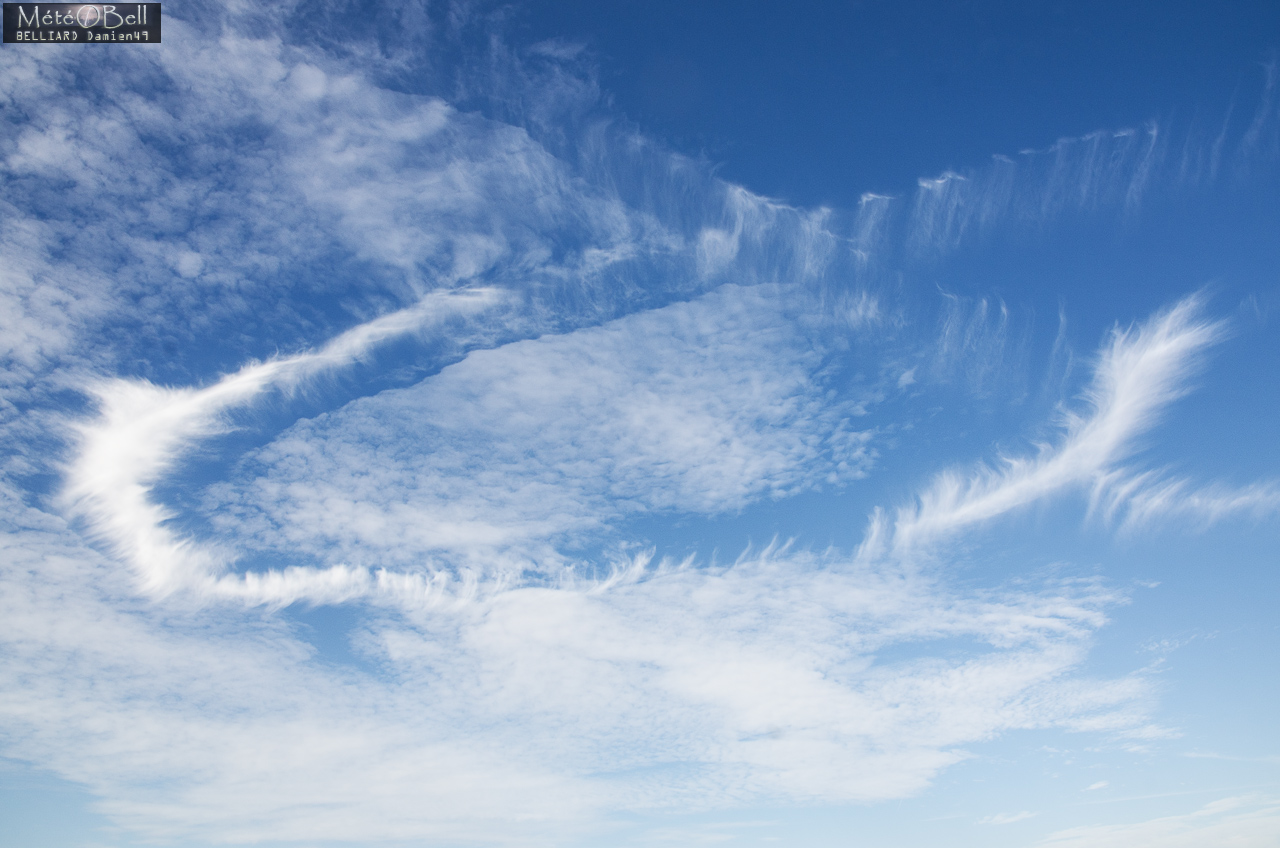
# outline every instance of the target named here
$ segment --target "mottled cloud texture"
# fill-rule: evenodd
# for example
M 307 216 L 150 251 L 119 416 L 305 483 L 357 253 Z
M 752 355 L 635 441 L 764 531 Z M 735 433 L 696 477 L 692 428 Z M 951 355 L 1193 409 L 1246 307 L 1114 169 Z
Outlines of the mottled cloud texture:
M 886 451 L 908 449 L 931 387 L 989 385 L 1012 367 L 1013 331 L 994 305 L 909 297 L 895 281 L 902 263 L 937 260 L 985 232 L 1055 222 L 1065 211 L 1136 215 L 1150 192 L 1208 180 L 1275 133 L 1269 118 L 1204 151 L 1187 141 L 1176 156 L 1159 126 L 1094 134 L 920 183 L 912 197 L 867 196 L 850 211 L 799 209 L 730 184 L 610 115 L 577 50 L 461 52 L 474 88 L 409 95 L 386 83 L 395 51 L 370 64 L 175 8 L 162 46 L 149 52 L 0 52 L 3 105 L 0 301 L 5 468 L 0 598 L 0 724 L 5 753 L 88 787 L 112 822 L 143 838 L 177 842 L 396 840 L 557 845 L 603 832 L 621 815 L 734 808 L 754 804 L 871 803 L 916 795 L 976 746 L 1014 729 L 1056 729 L 1133 742 L 1168 734 L 1151 713 L 1156 690 L 1139 668 L 1098 677 L 1083 670 L 1093 638 L 1129 594 L 1104 578 L 1069 568 L 1006 579 L 958 579 L 962 559 L 981 557 L 985 530 L 1070 502 L 1130 531 L 1175 519 L 1272 518 L 1279 504 L 1274 483 L 1206 484 L 1144 466 L 1140 449 L 1231 330 L 1204 294 L 1175 297 L 1149 318 L 1115 324 L 1033 432 L 978 453 L 928 454 L 920 485 L 831 521 L 866 533 L 846 548 L 762 533 L 732 549 L 664 550 L 650 528 L 741 518 L 773 505 L 865 491 Z M 1058 832 L 1043 845 L 1176 845 L 1276 830 L 1270 801 L 1237 801 L 1135 828 Z M 342 621 L 337 657 L 298 622 L 318 610 Z

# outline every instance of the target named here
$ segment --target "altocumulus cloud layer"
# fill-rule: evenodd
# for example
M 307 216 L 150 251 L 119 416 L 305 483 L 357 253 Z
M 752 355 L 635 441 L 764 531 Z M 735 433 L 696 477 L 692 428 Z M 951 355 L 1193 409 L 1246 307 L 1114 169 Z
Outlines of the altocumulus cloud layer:
M 1196 294 L 1107 335 L 1038 433 L 1044 442 L 979 464 L 973 456 L 947 456 L 912 499 L 842 519 L 867 528 L 859 546 L 818 550 L 803 540 L 670 557 L 656 551 L 637 523 L 709 520 L 804 496 L 853 490 L 875 477 L 880 454 L 911 435 L 891 420 L 925 383 L 995 374 L 1017 345 L 996 304 L 952 302 L 939 321 L 896 281 L 898 267 L 944 256 L 985 231 L 1052 224 L 1072 210 L 1136 216 L 1148 194 L 1211 181 L 1275 147 L 1270 88 L 1252 124 L 1173 140 L 1158 126 L 1095 134 L 920 183 L 913 197 L 865 196 L 858 210 L 800 210 L 726 183 L 606 114 L 578 52 L 564 44 L 460 54 L 474 90 L 405 95 L 383 84 L 386 66 L 238 30 L 214 16 L 172 17 L 162 49 L 136 54 L 3 51 L 3 309 L 5 471 L 0 673 L 5 752 L 89 787 L 113 822 L 146 838 L 199 841 L 436 839 L 561 844 L 628 812 L 715 810 L 755 803 L 874 802 L 917 794 L 971 746 L 1013 729 L 1058 728 L 1137 742 L 1169 734 L 1152 716 L 1148 677 L 1082 673 L 1091 639 L 1127 594 L 1095 576 L 953 581 L 955 550 L 982 542 L 981 528 L 1074 499 L 1111 526 L 1146 527 L 1173 516 L 1208 523 L 1236 513 L 1273 518 L 1280 498 L 1266 479 L 1236 489 L 1162 475 L 1138 463 L 1137 452 L 1231 328 Z M 1192 817 L 1144 824 L 1150 833 L 1275 833 L 1274 804 L 1240 798 Z M 351 609 L 351 663 L 321 658 L 287 614 L 291 605 Z M 1126 831 L 1057 833 L 1047 845 L 1132 844 Z

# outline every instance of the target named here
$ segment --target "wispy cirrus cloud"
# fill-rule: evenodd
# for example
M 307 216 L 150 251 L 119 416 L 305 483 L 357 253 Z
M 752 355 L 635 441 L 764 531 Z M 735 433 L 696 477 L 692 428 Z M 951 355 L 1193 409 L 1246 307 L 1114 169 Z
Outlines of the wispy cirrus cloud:
M 524 56 L 497 40 L 466 80 L 478 112 L 437 89 L 406 95 L 337 51 L 240 31 L 213 12 L 171 25 L 197 48 L 136 53 L 3 53 L 6 268 L 0 270 L 6 386 L 15 389 L 4 438 L 30 469 L 56 470 L 64 498 L 7 479 L 0 576 L 0 682 L 6 751 L 90 787 L 114 822 L 156 840 L 421 840 L 553 844 L 605 830 L 619 811 L 684 811 L 760 803 L 867 803 L 917 794 L 975 747 L 1009 730 L 1053 728 L 1121 736 L 1157 734 L 1144 675 L 1088 676 L 1090 644 L 1126 596 L 1102 580 L 1065 578 L 983 586 L 950 580 L 945 540 L 1075 489 L 1135 516 L 1167 511 L 1175 496 L 1131 465 L 1137 441 L 1187 388 L 1198 358 L 1225 333 L 1194 297 L 1106 340 L 1080 411 L 1063 413 L 1056 443 L 992 467 L 943 473 L 891 521 L 879 511 L 859 551 L 813 551 L 796 542 L 749 550 L 729 565 L 705 553 L 671 562 L 627 534 L 628 519 L 703 520 L 826 490 L 848 491 L 874 472 L 883 400 L 924 385 L 930 367 L 902 367 L 896 343 L 980 377 L 1017 347 L 994 297 L 977 318 L 959 307 L 924 329 L 895 263 L 937 257 L 979 233 L 1080 209 L 1137 209 L 1166 164 L 1163 130 L 1103 132 L 920 184 L 912 201 L 867 194 L 856 212 L 800 209 L 717 179 L 709 164 L 677 155 L 607 113 L 576 49 L 545 43 Z M 344 661 L 313 645 L 291 613 L 330 604 L 350 616 Z M 245 456 L 222 456 L 219 438 L 304 395 L 313 405 L 281 424 L 264 425 Z M 197 480 L 184 461 L 215 454 L 217 480 Z M 1269 508 L 1269 488 L 1220 508 Z M 99 91 L 68 86 L 79 75 L 108 80 Z M 332 386 L 370 371 L 378 378 L 346 391 Z M 30 432 L 73 435 L 53 450 Z M 58 395 L 69 387 L 90 396 L 87 409 Z
M 4 684 L 24 693 L 2 707 L 14 755 L 43 763 L 92 788 L 115 821 L 157 839 L 492 839 L 529 845 L 602 824 L 605 811 L 721 807 L 754 799 L 869 800 L 910 795 L 965 754 L 962 746 L 1014 727 L 1133 727 L 1147 686 L 1140 678 L 1089 682 L 1071 674 L 1117 596 L 1096 582 L 1067 582 L 969 595 L 917 574 L 783 548 L 770 548 L 715 568 L 637 560 L 620 564 L 614 581 L 461 594 L 408 615 L 372 615 L 350 636 L 367 669 L 324 662 L 278 618 L 221 607 L 203 612 L 133 603 L 128 579 L 60 522 L 15 504 L 4 561 Z M 929 644 L 978 639 L 989 648 L 977 656 L 935 657 Z M 877 658 L 882 650 L 919 645 L 918 658 Z
M 295 567 L 269 573 L 224 574 L 232 560 L 164 526 L 171 514 L 150 495 L 167 470 L 200 440 L 226 431 L 229 412 L 353 362 L 386 338 L 427 331 L 457 316 L 490 310 L 500 303 L 495 292 L 444 293 L 350 331 L 319 350 L 246 367 L 202 390 L 177 390 L 121 381 L 96 386 L 102 417 L 80 427 L 79 457 L 68 468 L 67 502 L 128 561 L 148 592 L 164 595 L 180 589 L 277 603 L 332 600 L 394 587 L 352 560 L 430 575 L 429 557 L 443 554 L 445 569 L 467 566 L 489 572 L 521 548 L 515 572 L 567 564 L 555 544 L 636 511 L 719 513 L 764 497 L 783 497 L 815 486 L 848 482 L 866 471 L 869 433 L 849 425 L 863 405 L 823 403 L 823 385 L 813 377 L 823 362 L 794 321 L 781 316 L 778 292 L 729 288 L 694 304 L 671 307 L 594 330 L 477 353 L 410 390 L 390 391 L 287 433 L 259 456 L 270 470 L 261 480 L 242 482 L 249 498 L 224 485 L 217 523 L 231 546 L 245 520 L 262 543 L 336 563 L 323 572 Z M 418 581 L 394 585 L 422 592 Z
M 215 578 L 223 566 L 215 554 L 179 539 L 162 525 L 169 516 L 162 506 L 147 499 L 150 487 L 195 440 L 226 430 L 226 413 L 258 399 L 267 390 L 291 391 L 301 381 L 344 366 L 369 353 L 378 343 L 408 334 L 424 332 L 450 318 L 483 309 L 495 303 L 494 292 L 478 291 L 430 295 L 413 307 L 381 317 L 341 335 L 317 351 L 250 365 L 204 389 L 168 389 L 143 382 L 113 381 L 93 388 L 101 404 L 101 424 L 79 428 L 79 455 L 70 468 L 64 497 L 74 513 L 83 515 L 116 550 L 134 564 L 138 578 L 148 592 L 163 595 L 193 583 L 224 592 L 238 590 Z M 321 591 L 351 593 L 345 587 L 352 576 L 333 572 L 312 582 Z
M 1190 522 L 1194 526 L 1203 528 L 1232 517 L 1241 516 L 1259 520 L 1280 512 L 1280 486 L 1273 482 L 1261 482 L 1235 488 L 1222 484 L 1197 484 L 1186 478 L 1171 478 L 1150 470 L 1126 474 L 1118 473 L 1099 486 L 1098 508 L 1107 520 L 1120 519 L 1121 529 L 1131 531 L 1171 519 Z
M 253 473 L 222 486 L 208 509 L 222 533 L 251 532 L 255 543 L 315 556 L 420 570 L 464 567 L 490 573 L 506 568 L 542 572 L 572 565 L 579 549 L 624 517 L 647 514 L 719 514 L 821 487 L 842 485 L 865 474 L 871 462 L 870 431 L 857 426 L 869 399 L 828 402 L 822 346 L 794 319 L 780 289 L 726 287 L 702 298 L 561 336 L 524 341 L 476 354 L 409 389 L 384 392 L 317 420 L 298 424 L 249 460 Z
M 609 516 L 656 509 L 714 513 L 861 471 L 866 461 L 866 432 L 819 436 L 816 428 L 841 433 L 840 412 L 803 404 L 816 363 L 786 326 L 758 311 L 769 303 L 756 295 L 738 303 L 737 319 L 727 292 L 701 305 L 705 317 L 684 307 L 556 344 L 524 342 L 494 353 L 477 354 L 414 390 L 383 395 L 377 410 L 362 402 L 346 415 L 327 418 L 322 431 L 310 424 L 261 456 L 279 469 L 258 482 L 251 501 L 222 489 L 261 540 L 287 539 L 288 549 L 340 560 L 323 573 L 293 565 L 287 572 L 221 577 L 223 590 L 271 601 L 355 597 L 382 585 L 364 565 L 348 566 L 351 557 L 372 557 L 378 568 L 443 555 L 483 570 L 522 539 L 537 546 L 514 571 L 567 563 L 552 540 L 603 527 Z M 865 556 L 904 556 L 941 538 L 1074 487 L 1130 500 L 1149 512 L 1155 491 L 1112 485 L 1133 443 L 1182 392 L 1199 353 L 1221 337 L 1225 325 L 1197 318 L 1199 303 L 1193 297 L 1132 330 L 1116 330 L 1099 356 L 1085 414 L 1067 413 L 1063 441 L 1032 459 L 1006 458 L 1002 469 L 980 468 L 966 479 L 946 471 L 888 526 L 877 512 L 862 546 Z M 161 527 L 168 515 L 146 495 L 183 444 L 213 433 L 224 410 L 300 370 L 340 364 L 390 330 L 360 328 L 317 353 L 251 367 L 201 392 L 170 392 L 122 383 L 104 388 L 105 419 L 83 429 L 84 450 L 71 472 L 68 496 L 128 558 L 151 591 L 165 592 L 192 580 L 209 582 L 230 563 Z M 794 364 L 772 372 L 747 364 L 760 361 L 763 343 L 770 350 L 796 350 Z M 401 332 L 414 328 L 415 318 L 380 319 Z M 716 350 L 716 361 L 699 363 L 700 350 Z M 192 563 L 183 581 L 175 570 L 186 559 Z M 426 593 L 428 585 L 415 580 L 401 585 Z M 645 338 L 662 338 L 657 348 L 646 351 Z M 236 527 L 224 512 L 223 529 Z
M 1017 813 L 1003 813 L 985 817 L 979 820 L 978 824 L 1001 825 L 1005 825 L 1027 820 L 1035 817 L 1037 813 L 1029 811 L 1022 811 Z
M 1064 411 L 1063 435 L 1058 445 L 1044 445 L 1035 457 L 1004 457 L 998 467 L 980 466 L 967 473 L 945 471 L 920 495 L 918 504 L 900 509 L 891 524 L 881 513 L 874 517 L 865 547 L 867 551 L 890 550 L 900 555 L 960 531 L 1070 489 L 1093 490 L 1096 499 L 1112 479 L 1118 463 L 1130 456 L 1136 438 L 1153 426 L 1169 403 L 1187 392 L 1186 377 L 1195 371 L 1200 353 L 1223 337 L 1225 324 L 1199 317 L 1200 300 L 1192 296 L 1137 327 L 1115 330 L 1098 354 L 1093 379 L 1085 394 L 1087 412 Z M 1132 489 L 1123 494 L 1135 497 Z
M 1035 844 L 1047 848 L 1108 848 L 1124 846 L 1142 846 L 1146 848 L 1189 848 L 1206 845 L 1238 846 L 1242 848 L 1260 848 L 1273 844 L 1280 836 L 1280 806 L 1275 799 L 1254 795 L 1227 797 L 1208 804 L 1190 813 L 1168 816 L 1135 823 L 1086 826 L 1059 831 Z
M 452 586 L 419 580 L 415 605 L 370 621 L 355 638 L 359 652 L 392 676 L 369 690 L 382 709 L 425 711 L 434 721 L 425 725 L 397 711 L 395 738 L 432 761 L 451 761 L 437 734 L 463 735 L 473 745 L 506 753 L 491 765 L 542 786 L 572 790 L 583 806 L 543 813 L 588 822 L 603 809 L 713 806 L 758 796 L 813 801 L 889 799 L 918 791 L 941 769 L 965 756 L 962 746 L 1014 727 L 1055 727 L 1144 733 L 1147 686 L 1140 677 L 1104 681 L 1075 678 L 1090 637 L 1121 597 L 1090 581 L 972 594 L 957 593 L 919 567 L 920 540 L 962 530 L 1083 481 L 1098 466 L 1050 457 L 1035 466 L 956 501 L 950 517 L 930 500 L 903 524 L 911 535 L 875 556 L 873 535 L 855 557 L 772 548 L 720 568 L 637 560 L 617 563 L 613 579 L 546 583 L 473 578 Z M 682 336 L 727 357 L 737 343 L 749 357 L 761 339 L 774 351 L 788 331 L 765 313 L 725 322 L 726 302 L 706 313 L 684 306 L 554 342 L 538 352 L 527 341 L 472 357 L 426 384 L 428 394 L 398 418 L 387 410 L 353 419 L 386 423 L 392 434 L 444 407 L 466 433 L 486 421 L 536 432 L 555 423 L 539 418 L 540 374 L 581 374 L 547 404 L 590 434 L 591 407 L 610 395 L 581 395 L 587 385 L 629 387 L 602 408 L 602 422 L 617 421 L 636 385 L 654 403 L 654 377 L 673 390 L 670 401 L 703 395 L 733 372 L 711 372 L 713 383 L 685 385 L 677 361 L 696 376 L 707 367 L 672 341 Z M 1180 390 L 1178 379 L 1220 328 L 1195 318 L 1194 304 L 1185 303 L 1131 331 L 1117 331 L 1099 358 L 1092 415 L 1073 420 L 1063 453 L 1110 459 Z M 351 792 L 341 784 L 302 783 L 313 796 L 344 800 L 336 807 L 366 831 L 375 808 L 385 836 L 461 834 L 496 813 L 487 807 L 455 802 L 448 817 Z M 268 603 L 365 597 L 376 579 L 404 588 L 386 571 L 334 589 L 337 567 L 240 576 L 235 593 L 204 584 L 210 594 Z M 160 834 L 212 826 L 193 805 L 162 797 L 144 815 L 133 803 L 112 802 L 118 815 Z M 302 644 L 279 632 L 265 658 L 280 679 L 318 680 L 298 688 L 340 686 L 351 671 L 329 680 Z M 238 819 L 230 832 L 257 838 L 313 832 L 275 806 L 296 804 L 290 794 L 255 792 L 255 808 L 269 826 Z M 326 752 L 291 762 L 311 773 L 357 774 L 382 748 L 357 736 L 339 769 Z M 240 733 L 271 732 L 287 751 L 303 744 L 297 721 L 281 728 L 269 703 L 261 712 L 236 706 Z M 222 809 L 246 778 L 232 758 L 207 766 L 209 809 Z M 303 429 L 266 453 L 283 467 L 308 468 L 320 435 Z M 634 439 L 612 429 L 600 445 L 621 445 L 636 479 L 658 484 L 649 496 L 663 496 L 663 469 L 638 463 Z M 133 715 L 161 697 L 131 690 L 127 696 L 95 695 L 95 707 Z M 978 639 L 989 647 L 975 656 L 941 660 L 924 646 L 953 639 Z M 376 501 L 378 489 L 400 497 L 383 481 L 298 538 Z M 789 407 L 788 395 L 761 392 L 762 371 L 748 383 L 765 404 L 748 415 Z M 304 491 L 343 476 L 323 464 L 291 486 Z M 881 650 L 915 644 L 925 649 L 918 659 L 878 662 Z M 130 782 L 104 762 L 96 762 L 103 793 Z M 657 349 L 632 351 L 636 340 L 673 323 Z M 488 484 L 522 489 L 520 469 L 509 469 Z M 470 760 L 462 785 L 486 780 L 482 759 Z M 362 716 L 371 706 L 349 693 L 335 702 Z M 485 437 L 487 463 L 502 454 L 497 430 Z M 293 785 L 286 763 L 270 775 L 279 785 Z M 461 465 L 473 479 L 487 467 L 477 458 Z M 560 473 L 540 499 L 573 482 Z M 593 442 L 579 438 L 575 456 L 590 458 Z M 679 456 L 678 448 L 657 443 L 654 457 Z M 737 307 L 770 305 L 757 291 Z M 358 430 L 347 446 L 370 444 L 371 434 Z M 696 475 L 700 462 L 688 457 L 677 468 Z M 430 771 L 411 777 L 415 785 L 434 786 Z M 340 434 L 353 423 L 338 415 L 331 425 Z M 327 728 L 339 718 L 322 713 L 312 720 Z M 291 515 L 326 514 L 303 503 Z M 704 344 L 707 332 L 719 333 L 723 345 Z M 416 522 L 385 534 L 399 540 Z M 707 508 L 700 495 L 681 509 Z M 381 463 L 361 460 L 350 467 L 369 470 Z M 787 434 L 804 420 L 784 417 Z M 350 550 L 378 547 L 373 536 Z M 187 721 L 184 704 L 168 720 Z M 289 592 L 262 591 L 271 580 Z
M 987 167 L 960 172 L 948 171 L 935 178 L 919 179 L 907 226 L 907 242 L 917 250 L 930 252 L 951 250 L 965 239 L 988 231 L 997 224 L 1051 220 L 1069 210 L 1085 210 L 1107 206 L 1133 209 L 1140 203 L 1143 193 L 1151 183 L 1165 153 L 1159 125 L 1152 123 L 1143 128 L 1093 132 L 1079 138 L 1063 138 L 1047 149 L 1021 151 L 1016 158 L 998 154 Z

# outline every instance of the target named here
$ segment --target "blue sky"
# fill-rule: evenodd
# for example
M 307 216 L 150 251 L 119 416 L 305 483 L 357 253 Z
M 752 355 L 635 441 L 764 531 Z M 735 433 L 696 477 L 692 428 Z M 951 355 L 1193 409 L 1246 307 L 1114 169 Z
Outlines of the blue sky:
M 371 4 L 309 3 L 166 4 L 162 46 L 7 45 L 0 52 L 0 432 L 4 538 L 0 571 L 0 846 L 751 846 L 1266 847 L 1280 842 L 1280 746 L 1275 729 L 1280 464 L 1274 447 L 1280 315 L 1280 12 L 1274 4 L 679 4 L 673 3 Z

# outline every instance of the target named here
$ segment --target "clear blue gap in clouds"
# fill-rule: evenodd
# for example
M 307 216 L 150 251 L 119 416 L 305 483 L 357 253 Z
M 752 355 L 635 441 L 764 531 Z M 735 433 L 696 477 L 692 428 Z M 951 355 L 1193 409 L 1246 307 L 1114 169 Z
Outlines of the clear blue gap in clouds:
M 758 192 L 807 206 L 829 204 L 850 209 L 864 190 L 898 194 L 921 177 L 982 162 L 995 153 L 1012 153 L 1092 131 L 1170 119 L 1212 133 L 1235 97 L 1243 107 L 1257 84 L 1255 64 L 1266 60 L 1280 29 L 1280 11 L 1274 3 L 1132 2 L 879 2 L 581 2 L 534 2 L 514 13 L 518 33 L 530 41 L 553 38 L 579 40 L 600 57 L 602 84 L 620 111 L 671 141 L 677 148 L 721 164 L 719 173 Z

